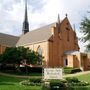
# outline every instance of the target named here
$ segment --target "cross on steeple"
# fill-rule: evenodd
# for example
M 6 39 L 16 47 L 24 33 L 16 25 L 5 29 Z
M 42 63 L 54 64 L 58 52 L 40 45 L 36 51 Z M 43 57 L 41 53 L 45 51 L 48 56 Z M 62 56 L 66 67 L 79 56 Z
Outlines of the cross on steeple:
M 25 15 L 23 24 L 22 33 L 23 34 L 27 34 L 25 33 L 29 32 L 29 25 L 28 21 L 27 8 L 27 0 L 25 0 Z

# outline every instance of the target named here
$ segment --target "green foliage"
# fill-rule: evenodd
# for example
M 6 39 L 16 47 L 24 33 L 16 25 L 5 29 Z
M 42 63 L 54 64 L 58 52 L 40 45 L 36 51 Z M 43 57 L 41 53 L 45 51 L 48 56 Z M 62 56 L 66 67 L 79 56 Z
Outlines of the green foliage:
M 69 88 L 70 87 L 75 86 L 86 86 L 90 85 L 88 82 L 83 81 L 79 81 L 78 78 L 74 77 L 70 77 L 66 78 L 66 79 L 68 83 Z
M 72 69 L 71 73 L 74 73 L 81 72 L 81 69 L 77 68 L 73 68 L 75 69 Z
M 88 51 L 90 51 L 90 19 L 88 17 L 84 17 L 84 18 L 81 23 L 81 27 L 79 28 L 82 30 L 80 30 L 84 35 L 81 40 L 84 42 L 88 42 L 87 46 L 86 46 Z
M 90 73 L 86 73 L 88 74 L 84 74 L 82 75 L 76 77 L 81 81 L 89 82 L 90 84 Z
M 17 64 L 15 63 L 19 63 L 19 54 L 18 50 L 14 47 L 10 48 L 6 48 L 5 53 L 4 51 L 3 56 L 2 63 L 9 63 L 9 64 L 13 63 Z
M 0 54 L 0 64 L 2 61 L 3 57 L 2 56 L 4 55 Z
M 1 55 L 0 56 L 1 57 L 3 58 L 1 59 L 0 60 L 3 64 L 4 63 L 8 64 L 6 63 L 11 64 L 20 64 L 21 61 L 25 62 L 22 60 L 26 60 L 26 63 L 33 64 L 37 64 L 42 61 L 42 59 L 43 57 L 36 52 L 31 50 L 28 49 L 30 48 L 18 47 L 8 47 L 10 48 L 6 48 L 5 52 Z
M 71 74 L 71 71 L 74 69 L 71 67 L 64 67 L 66 68 L 62 68 L 64 69 L 64 73 L 67 74 Z
M 46 88 L 42 90 L 82 90 L 83 87 L 84 89 L 89 90 L 90 88 L 90 86 L 88 89 L 88 87 L 90 84 L 88 82 L 80 81 L 75 77 L 69 77 L 67 78 L 65 79 L 67 80 L 50 80 L 50 87 L 48 84 L 48 86 L 44 84 L 43 87 L 44 88 Z
M 34 86 L 36 85 L 32 86 L 26 85 L 28 86 L 19 84 L 21 81 L 28 80 L 28 78 L 15 77 L 7 76 L 0 75 L 0 90 L 43 90 L 41 88 L 43 87 L 41 86 Z
M 73 67 L 65 67 L 62 69 L 73 69 Z
M 50 86 L 54 86 L 54 85 L 58 86 L 62 83 L 61 82 L 60 80 L 50 80 Z
M 25 80 L 20 82 L 21 85 L 32 86 L 41 86 L 42 85 L 41 80 L 41 78 L 30 78 L 29 80 Z
M 24 80 L 20 82 L 20 85 L 24 85 L 29 86 L 30 84 L 29 80 Z
M 73 77 L 67 77 L 66 79 L 68 83 L 72 83 L 72 82 L 76 83 L 81 82 L 77 79 L 79 78 Z
M 43 84 L 42 86 L 42 90 L 50 90 L 50 89 L 49 85 L 47 85 Z
M 70 74 L 80 72 L 82 70 L 78 68 L 67 67 L 62 68 L 64 69 L 64 73 L 66 74 Z
M 53 90 L 66 90 L 66 86 L 67 87 L 65 83 L 67 82 L 64 80 L 51 80 L 50 83 L 50 89 Z
M 41 83 L 42 82 L 42 78 L 30 78 L 29 81 L 35 83 Z

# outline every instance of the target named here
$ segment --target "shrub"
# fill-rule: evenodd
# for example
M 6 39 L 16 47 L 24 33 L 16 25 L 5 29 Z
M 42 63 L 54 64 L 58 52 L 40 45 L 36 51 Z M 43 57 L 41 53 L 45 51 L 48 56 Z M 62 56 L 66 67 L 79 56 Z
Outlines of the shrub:
M 66 74 L 70 74 L 73 69 L 72 67 L 64 67 L 64 73 Z
M 73 69 L 73 67 L 65 67 L 62 69 Z
M 66 90 L 66 88 L 67 88 L 65 83 L 67 82 L 63 80 L 51 80 L 50 83 L 50 89 L 53 90 Z
M 66 78 L 66 80 L 51 80 L 47 82 L 50 82 L 50 84 L 46 84 L 44 83 L 42 87 L 42 90 L 82 90 L 84 88 L 87 90 L 87 86 L 90 85 L 89 83 L 83 81 L 79 81 L 76 77 L 68 77 L 70 78 Z M 90 90 L 90 88 L 88 89 L 89 90 Z
M 29 81 L 35 83 L 41 83 L 42 82 L 42 78 L 30 78 Z
M 66 74 L 70 74 L 78 72 L 81 72 L 81 69 L 77 68 L 67 67 L 62 68 L 64 69 L 64 73 Z
M 71 73 L 81 72 L 81 69 L 77 68 L 73 69 L 72 68 Z
M 34 73 L 42 73 L 42 67 L 20 67 L 21 72 L 25 73 L 26 71 L 27 68 L 27 72 Z
M 72 83 L 72 82 L 76 83 L 81 82 L 77 79 L 79 78 L 73 77 L 68 77 L 66 78 L 67 82 Z
M 70 77 L 66 78 L 66 79 L 68 83 L 67 82 L 68 87 L 74 87 L 79 86 L 77 87 L 82 86 L 86 86 L 90 85 L 88 82 L 80 81 L 75 77 Z
M 42 90 L 50 90 L 50 86 L 45 84 L 42 85 Z
M 34 86 L 41 86 L 42 82 L 41 84 L 41 79 L 39 78 L 30 78 L 32 79 L 21 81 L 20 83 L 21 85 Z
M 31 84 L 29 81 L 30 80 L 23 80 L 25 81 L 21 81 L 20 84 L 21 85 L 27 85 L 27 86 Z

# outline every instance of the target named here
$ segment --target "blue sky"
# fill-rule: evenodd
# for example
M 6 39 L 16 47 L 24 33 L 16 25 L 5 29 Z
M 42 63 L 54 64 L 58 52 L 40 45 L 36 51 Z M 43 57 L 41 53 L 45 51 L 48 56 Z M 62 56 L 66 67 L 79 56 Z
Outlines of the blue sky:
M 64 18 L 66 13 L 68 14 L 68 17 L 70 21 L 72 26 L 75 24 L 76 26 L 77 36 L 80 37 L 83 35 L 80 33 L 79 32 L 80 23 L 83 18 L 83 17 L 87 15 L 87 11 L 90 11 L 90 0 L 27 0 L 28 2 L 28 15 L 30 26 L 30 30 L 32 30 L 39 27 L 52 23 L 57 21 L 57 17 L 59 12 L 60 18 L 61 19 L 63 19 Z M 17 36 L 21 34 L 22 28 L 22 23 L 24 19 L 24 1 L 26 0 L 0 0 L 0 32 L 14 35 L 18 35 Z M 83 47 L 84 45 L 83 43 L 79 42 L 81 49 L 82 52 L 85 48 Z

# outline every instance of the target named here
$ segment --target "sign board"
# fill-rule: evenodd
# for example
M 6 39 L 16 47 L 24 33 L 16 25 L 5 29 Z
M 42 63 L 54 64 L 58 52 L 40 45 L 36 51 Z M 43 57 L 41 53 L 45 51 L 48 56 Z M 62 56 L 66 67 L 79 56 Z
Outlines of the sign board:
M 44 68 L 44 79 L 62 79 L 62 69 L 60 68 Z

